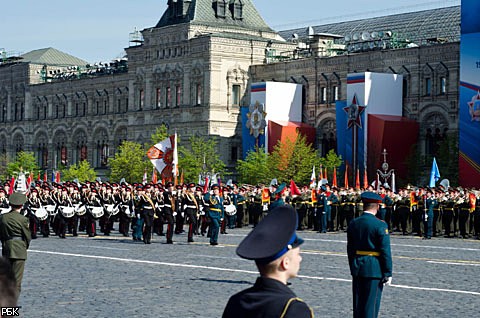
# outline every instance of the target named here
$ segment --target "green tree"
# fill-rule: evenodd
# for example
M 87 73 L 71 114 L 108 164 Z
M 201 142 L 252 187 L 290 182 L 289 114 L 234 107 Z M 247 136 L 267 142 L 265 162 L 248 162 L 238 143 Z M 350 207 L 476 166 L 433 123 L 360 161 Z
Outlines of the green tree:
M 119 147 L 117 152 L 113 158 L 109 160 L 110 172 L 110 180 L 119 182 L 124 177 L 127 183 L 141 182 L 145 171 L 151 171 L 152 167 L 151 163 L 146 160 L 146 153 L 144 147 L 139 143 L 128 141 L 124 141 Z
M 14 161 L 7 164 L 7 175 L 10 176 L 17 175 L 21 171 L 31 173 L 35 175 L 39 172 L 39 168 L 35 157 L 33 152 L 28 152 L 21 151 L 17 155 Z
M 166 139 L 170 134 L 169 134 L 167 126 L 164 124 L 163 124 L 156 128 L 155 132 L 151 135 L 151 140 L 150 138 L 151 144 L 145 148 L 148 148 Z
M 79 182 L 92 181 L 96 179 L 97 175 L 94 169 L 92 168 L 87 160 L 84 160 L 80 162 L 80 163 L 72 165 L 68 168 L 63 170 L 62 172 L 63 176 L 62 176 L 64 180 L 71 180 L 78 179 Z
M 255 185 L 259 183 L 268 183 L 272 178 L 271 173 L 269 167 L 269 154 L 265 152 L 263 148 L 256 147 L 254 151 L 253 150 L 248 152 L 245 160 L 238 160 L 237 165 L 237 171 L 239 174 L 239 181 L 246 184 Z
M 330 184 L 332 182 L 333 178 L 334 167 L 335 168 L 337 168 L 341 166 L 343 162 L 341 155 L 337 155 L 335 151 L 332 148 L 326 155 L 325 157 L 321 158 L 319 160 L 322 167 L 327 169 Z
M 310 178 L 313 166 L 318 164 L 319 162 L 316 151 L 313 149 L 312 145 L 307 143 L 306 139 L 303 135 L 299 135 L 295 141 L 288 139 L 284 142 L 279 142 L 274 148 L 274 150 L 269 157 L 269 163 L 270 171 L 274 172 L 279 182 L 288 182 L 292 179 L 298 184 L 307 184 L 310 182 Z
M 199 174 L 202 172 L 205 160 L 206 171 L 218 173 L 223 177 L 226 175 L 226 165 L 220 158 L 217 149 L 218 142 L 216 138 L 211 137 L 207 139 L 197 136 L 193 136 L 189 138 L 190 148 L 183 147 L 179 147 L 179 172 L 180 174 L 183 170 L 185 182 L 197 182 Z

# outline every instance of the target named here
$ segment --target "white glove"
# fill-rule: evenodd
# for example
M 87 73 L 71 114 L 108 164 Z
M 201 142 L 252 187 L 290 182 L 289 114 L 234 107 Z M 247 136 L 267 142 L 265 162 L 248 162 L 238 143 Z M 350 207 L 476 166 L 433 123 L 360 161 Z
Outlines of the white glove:
M 141 217 L 141 215 L 139 214 L 137 214 L 137 219 L 140 219 Z
M 391 286 L 392 281 L 392 277 L 388 277 L 384 278 L 383 283 L 384 281 L 384 286 Z
M 173 212 L 173 213 L 174 218 L 177 214 L 177 212 Z
M 184 215 L 184 212 L 181 212 L 181 216 L 183 219 Z

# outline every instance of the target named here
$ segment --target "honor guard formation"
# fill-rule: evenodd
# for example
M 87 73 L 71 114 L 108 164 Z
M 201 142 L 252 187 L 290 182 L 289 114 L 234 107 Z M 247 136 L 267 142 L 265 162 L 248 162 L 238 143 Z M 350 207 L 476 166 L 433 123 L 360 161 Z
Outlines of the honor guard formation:
M 349 223 L 363 214 L 362 193 L 373 189 L 336 188 L 326 184 L 315 190 L 305 186 L 292 190 L 284 184 L 229 186 L 214 184 L 209 189 L 194 183 L 177 185 L 171 182 L 164 184 L 139 184 L 88 182 L 82 183 L 66 182 L 61 184 L 37 181 L 27 192 L 27 201 L 23 205 L 21 213 L 28 218 L 31 238 L 55 236 L 66 238 L 67 232 L 75 237 L 81 232 L 93 238 L 100 233 L 108 236 L 114 228 L 114 223 L 118 223 L 117 231 L 126 237 L 130 236 L 135 240 L 150 244 L 154 234 L 164 236 L 168 245 L 174 242 L 174 234 L 187 233 L 187 242 L 194 242 L 195 235 L 209 236 L 211 245 L 218 245 L 218 234 L 227 234 L 227 230 L 251 225 L 256 226 L 273 208 L 287 204 L 294 207 L 298 216 L 298 230 L 312 230 L 320 233 L 346 231 Z M 419 236 L 425 239 L 442 236 L 449 238 L 480 238 L 480 191 L 473 189 L 451 188 L 419 188 L 407 186 L 395 193 L 388 188 L 380 187 L 377 192 L 383 200 L 376 217 L 385 222 L 390 233 Z M 12 192 L 7 181 L 0 189 L 0 213 L 10 212 L 9 197 Z

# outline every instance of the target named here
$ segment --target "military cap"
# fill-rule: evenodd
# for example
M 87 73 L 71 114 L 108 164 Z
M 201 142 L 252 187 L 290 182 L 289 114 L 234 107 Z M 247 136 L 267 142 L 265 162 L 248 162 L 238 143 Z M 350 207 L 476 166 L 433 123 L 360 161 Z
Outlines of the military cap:
M 10 205 L 17 206 L 22 206 L 26 201 L 26 195 L 21 193 L 15 192 L 11 194 L 9 199 Z
M 196 186 L 196 184 L 192 182 L 193 183 L 189 183 L 188 186 L 189 189 L 197 187 Z
M 147 184 L 142 188 L 146 190 L 151 188 L 151 185 L 149 184 Z
M 383 199 L 382 198 L 379 194 L 373 192 L 367 191 L 368 192 L 363 192 L 361 195 L 361 199 L 363 203 L 381 203 Z
M 174 183 L 172 182 L 167 182 L 166 185 L 166 187 L 170 187 L 174 186 Z
M 143 190 L 143 186 L 141 185 L 137 185 L 136 188 L 138 190 Z
M 202 187 L 198 186 L 196 187 L 196 191 L 203 191 Z
M 34 188 L 29 191 L 32 193 L 38 193 L 37 189 Z
M 0 188 L 0 193 L 2 193 L 6 194 L 6 191 L 2 188 L 1 190 Z
M 323 185 L 319 188 L 323 191 L 327 191 L 327 189 L 325 185 Z
M 94 188 L 92 188 L 91 191 L 92 194 L 97 194 L 98 193 L 96 189 Z
M 253 260 L 263 264 L 266 264 L 279 258 L 290 250 L 302 244 L 305 241 L 296 235 L 297 219 L 297 212 L 290 206 L 281 206 L 272 210 L 247 236 L 239 245 L 235 252 L 242 258 Z
M 183 188 L 183 186 L 181 185 L 177 185 L 176 188 L 176 190 L 182 190 Z
M 223 187 L 223 192 L 229 192 L 232 190 L 228 187 Z
M 214 184 L 211 186 L 211 190 L 220 189 L 220 186 L 218 184 Z
M 127 187 L 125 190 L 125 191 L 130 192 L 132 191 L 131 188 Z

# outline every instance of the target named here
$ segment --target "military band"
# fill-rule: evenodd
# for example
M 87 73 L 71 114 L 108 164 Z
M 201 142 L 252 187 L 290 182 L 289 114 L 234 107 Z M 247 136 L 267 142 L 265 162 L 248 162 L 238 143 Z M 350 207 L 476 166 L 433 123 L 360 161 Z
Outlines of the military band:
M 321 233 L 346 231 L 349 223 L 363 214 L 360 197 L 363 189 L 329 187 L 328 183 L 315 190 L 306 185 L 300 188 L 299 193 L 293 194 L 285 184 L 269 187 L 265 185 L 214 185 L 210 190 L 194 183 L 177 185 L 170 181 L 165 184 L 139 184 L 87 182 L 80 184 L 69 182 L 63 184 L 37 182 L 30 189 L 22 213 L 29 219 L 31 235 L 34 240 L 38 236 L 48 237 L 53 234 L 64 239 L 67 233 L 73 236 L 84 233 L 93 238 L 100 232 L 108 237 L 118 221 L 118 233 L 149 245 L 154 236 L 165 236 L 166 243 L 173 244 L 174 234 L 181 235 L 186 227 L 187 242 L 194 242 L 194 235 L 207 235 L 213 244 L 218 243 L 218 234 L 226 234 L 229 229 L 255 226 L 273 207 L 288 204 L 294 207 L 298 215 L 297 230 L 311 230 Z M 398 193 L 382 186 L 377 192 L 383 198 L 377 217 L 385 222 L 392 234 L 414 235 L 427 239 L 440 236 L 448 238 L 480 238 L 480 191 L 473 189 L 449 188 L 417 188 L 409 186 L 399 189 Z M 8 212 L 9 183 L 0 188 L 0 212 Z

